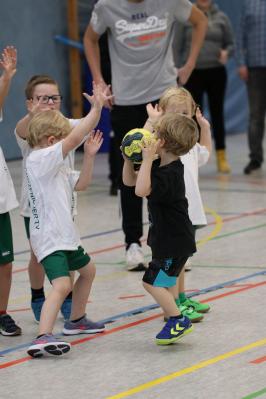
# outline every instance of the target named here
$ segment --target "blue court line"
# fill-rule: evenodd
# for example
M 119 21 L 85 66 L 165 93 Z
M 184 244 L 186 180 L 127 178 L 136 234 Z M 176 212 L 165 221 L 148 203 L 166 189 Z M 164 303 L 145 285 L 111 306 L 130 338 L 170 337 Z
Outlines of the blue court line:
M 188 297 L 192 297 L 204 294 L 213 291 L 215 291 L 242 281 L 259 276 L 266 275 L 266 270 L 232 280 L 228 281 L 212 286 L 187 294 Z M 99 321 L 106 324 L 114 323 L 114 321 L 128 317 L 138 314 L 144 313 L 151 310 L 161 307 L 157 304 L 154 304 L 134 309 L 130 311 L 118 314 Z M 0 351 L 0 356 L 3 356 L 9 353 L 28 347 L 32 343 L 30 342 L 13 347 L 5 349 L 7 350 Z M 54 336 L 60 337 L 63 334 L 58 334 Z

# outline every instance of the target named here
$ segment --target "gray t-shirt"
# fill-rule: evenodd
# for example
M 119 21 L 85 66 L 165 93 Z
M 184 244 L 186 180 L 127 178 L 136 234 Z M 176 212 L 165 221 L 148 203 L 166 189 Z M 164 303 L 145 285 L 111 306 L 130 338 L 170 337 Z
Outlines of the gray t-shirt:
M 112 89 L 115 96 L 115 104 L 120 105 L 130 105 L 143 104 L 159 98 L 167 87 L 176 85 L 176 70 L 174 64 L 172 51 L 173 31 L 174 20 L 185 22 L 190 18 L 192 3 L 187 0 L 145 0 L 139 3 L 133 3 L 126 0 L 99 0 L 95 7 L 92 15 L 91 24 L 93 30 L 100 35 L 107 31 L 108 35 L 112 72 Z

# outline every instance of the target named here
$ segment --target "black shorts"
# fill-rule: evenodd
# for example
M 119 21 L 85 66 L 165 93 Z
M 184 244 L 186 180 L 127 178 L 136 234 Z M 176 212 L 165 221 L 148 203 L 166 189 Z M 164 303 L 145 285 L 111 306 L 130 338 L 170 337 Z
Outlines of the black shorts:
M 177 278 L 182 270 L 186 262 L 187 262 L 188 256 L 177 258 L 157 259 L 153 259 L 149 264 L 148 268 L 144 274 L 143 279 L 144 282 L 153 286 L 166 288 L 175 286 L 176 284 Z

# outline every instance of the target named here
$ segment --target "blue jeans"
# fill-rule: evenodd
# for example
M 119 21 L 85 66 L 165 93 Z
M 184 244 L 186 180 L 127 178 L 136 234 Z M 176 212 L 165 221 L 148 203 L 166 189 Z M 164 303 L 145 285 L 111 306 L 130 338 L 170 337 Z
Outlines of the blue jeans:
M 252 161 L 257 161 L 260 165 L 263 161 L 263 146 L 264 130 L 266 110 L 266 67 L 255 67 L 253 68 L 249 68 L 249 75 L 247 84 L 249 104 L 250 111 L 249 120 L 248 137 L 248 141 L 250 152 L 249 156 Z

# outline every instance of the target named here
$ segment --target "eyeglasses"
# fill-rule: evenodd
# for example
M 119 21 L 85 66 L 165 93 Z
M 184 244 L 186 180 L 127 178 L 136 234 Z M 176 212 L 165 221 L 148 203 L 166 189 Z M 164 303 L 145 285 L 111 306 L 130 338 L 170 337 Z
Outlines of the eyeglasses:
M 38 96 L 36 97 L 39 102 L 40 100 L 40 103 L 44 104 L 48 104 L 50 99 L 51 101 L 52 99 L 53 103 L 59 103 L 62 101 L 63 97 L 60 95 L 54 95 L 50 96 L 44 95 L 42 96 Z

